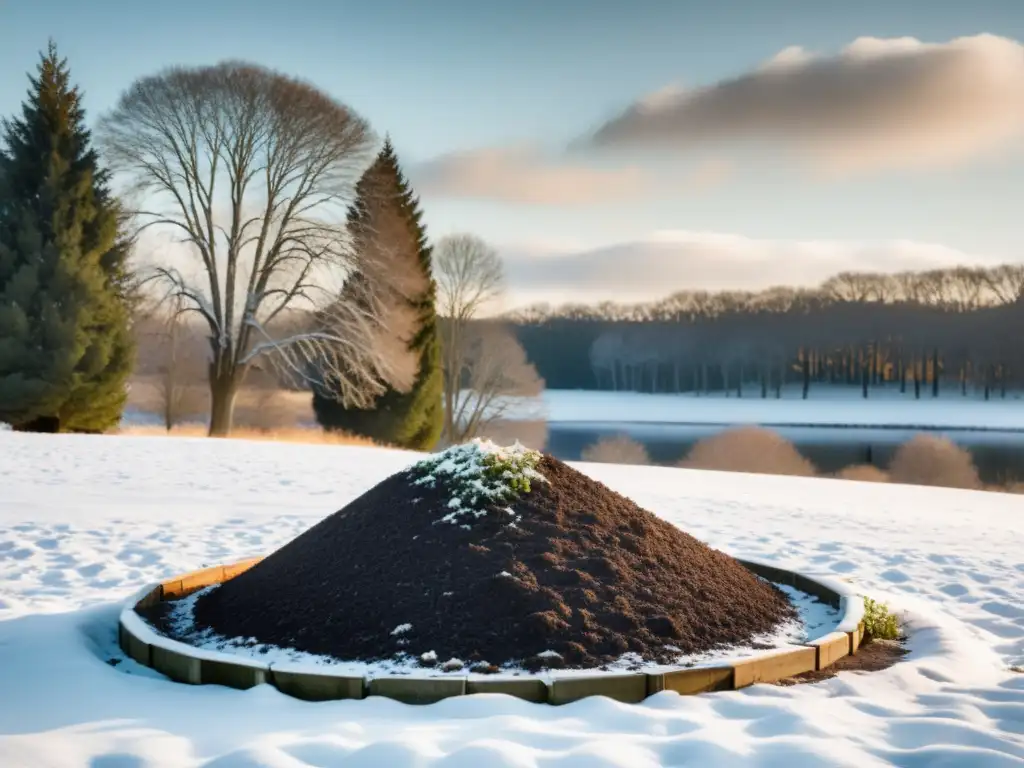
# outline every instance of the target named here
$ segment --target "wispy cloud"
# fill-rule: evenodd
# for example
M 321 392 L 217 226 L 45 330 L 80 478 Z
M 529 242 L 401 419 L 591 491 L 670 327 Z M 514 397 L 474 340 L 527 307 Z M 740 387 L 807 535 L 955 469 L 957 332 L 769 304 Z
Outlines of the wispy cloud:
M 589 249 L 570 250 L 560 243 L 546 250 L 541 243 L 503 248 L 509 283 L 509 304 L 615 301 L 630 302 L 661 298 L 680 290 L 757 290 L 775 285 L 812 286 L 841 271 L 876 271 L 886 273 L 964 265 L 992 265 L 1002 261 L 994 256 L 968 253 L 939 244 L 904 240 L 864 241 L 800 240 L 759 240 L 738 235 L 709 232 L 669 231 L 652 234 L 644 239 Z
M 765 144 L 804 155 L 820 170 L 835 173 L 930 166 L 962 162 L 1001 146 L 1024 133 L 1024 48 L 1016 41 L 991 35 L 977 35 L 934 45 L 911 38 L 859 38 L 836 55 L 821 56 L 797 47 L 787 48 L 759 67 L 736 78 L 693 89 L 670 86 L 641 99 L 593 133 L 587 142 L 591 147 L 685 149 L 726 143 Z
M 422 193 L 431 196 L 541 205 L 581 205 L 635 200 L 683 192 L 696 192 L 720 183 L 729 175 L 730 167 L 722 161 L 709 161 L 698 164 L 682 177 L 683 181 L 665 179 L 652 170 L 634 165 L 619 167 L 603 167 L 568 159 L 565 155 L 543 152 L 527 144 L 507 147 L 492 147 L 447 154 L 412 168 L 409 173 Z

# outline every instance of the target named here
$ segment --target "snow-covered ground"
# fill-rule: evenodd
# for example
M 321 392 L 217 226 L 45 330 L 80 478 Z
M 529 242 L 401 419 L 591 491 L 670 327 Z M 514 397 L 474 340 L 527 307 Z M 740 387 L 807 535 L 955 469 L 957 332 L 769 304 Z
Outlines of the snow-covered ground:
M 818 684 L 792 687 L 756 686 L 745 691 L 686 697 L 664 692 L 637 706 L 597 698 L 554 709 L 499 696 L 472 696 L 419 708 L 381 699 L 313 704 L 291 700 L 266 685 L 246 692 L 175 684 L 120 657 L 114 629 L 121 602 L 142 584 L 174 573 L 266 553 L 412 460 L 410 454 L 343 447 L 205 440 L 21 435 L 5 432 L 0 444 L 0 765 L 17 767 L 258 766 L 281 768 L 344 766 L 645 768 L 682 765 L 973 766 L 1024 765 L 1024 675 L 1008 669 L 1024 662 L 1024 497 L 820 480 L 705 473 L 645 467 L 580 466 L 696 536 L 731 553 L 844 577 L 905 613 L 912 633 L 909 660 L 872 676 L 846 673 Z
M 760 397 L 760 391 L 747 390 L 743 398 L 716 393 L 709 396 L 654 394 L 602 391 L 546 390 L 540 410 L 549 422 L 628 422 L 731 425 L 736 424 L 759 424 L 769 426 L 822 426 L 899 427 L 913 429 L 975 429 L 1024 430 L 1024 402 L 1018 393 L 1008 393 L 1005 400 L 996 394 L 987 402 L 975 392 L 963 398 L 957 390 L 940 393 L 940 398 L 932 398 L 930 392 L 922 392 L 921 400 L 915 400 L 911 391 L 901 395 L 896 387 L 872 391 L 866 401 L 857 387 L 812 386 L 807 400 L 802 399 L 799 388 L 787 388 L 780 399 Z M 539 408 L 533 401 L 524 401 L 510 409 L 518 418 L 535 418 Z

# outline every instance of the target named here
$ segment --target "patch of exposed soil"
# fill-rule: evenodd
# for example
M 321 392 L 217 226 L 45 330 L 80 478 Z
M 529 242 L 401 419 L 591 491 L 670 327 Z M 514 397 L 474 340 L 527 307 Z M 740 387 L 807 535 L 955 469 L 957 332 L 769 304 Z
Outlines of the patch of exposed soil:
M 909 652 L 900 640 L 875 640 L 862 645 L 855 655 L 844 657 L 825 669 L 806 673 L 779 681 L 776 684 L 784 686 L 816 682 L 834 677 L 839 672 L 848 671 L 877 672 L 888 668 L 899 662 Z
M 678 656 L 743 643 L 796 616 L 782 592 L 760 580 L 727 555 L 709 547 L 563 463 L 545 456 L 536 469 L 547 479 L 511 500 L 481 504 L 482 515 L 462 516 L 471 526 L 443 522 L 459 489 L 439 474 L 433 487 L 415 484 L 414 469 L 392 476 L 231 581 L 198 599 L 195 614 L 197 625 L 227 637 L 254 637 L 260 642 L 348 660 L 381 660 L 405 653 L 443 663 L 451 657 L 472 665 L 524 662 L 527 667 L 599 667 L 631 651 L 646 660 L 669 663 Z

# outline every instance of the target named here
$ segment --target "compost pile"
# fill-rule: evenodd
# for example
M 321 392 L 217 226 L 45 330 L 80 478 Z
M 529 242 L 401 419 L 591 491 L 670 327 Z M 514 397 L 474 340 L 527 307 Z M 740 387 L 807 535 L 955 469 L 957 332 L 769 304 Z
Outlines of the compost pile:
M 682 655 L 744 643 L 796 616 L 784 595 L 736 562 L 556 459 L 517 447 L 510 450 L 479 442 L 449 449 L 387 479 L 238 576 L 197 599 L 195 625 L 226 637 L 254 638 L 258 642 L 348 660 L 392 660 L 403 657 L 426 666 L 452 659 L 478 671 L 494 671 L 505 665 L 540 667 L 599 667 L 633 653 L 639 659 L 668 663 Z

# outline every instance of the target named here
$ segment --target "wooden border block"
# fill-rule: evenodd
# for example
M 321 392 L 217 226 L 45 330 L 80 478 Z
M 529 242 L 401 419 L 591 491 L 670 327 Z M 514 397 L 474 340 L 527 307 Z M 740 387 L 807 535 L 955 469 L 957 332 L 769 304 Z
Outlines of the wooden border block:
M 857 627 L 857 629 L 849 633 L 850 641 L 850 648 L 851 655 L 856 654 L 863 642 L 865 633 L 865 626 L 864 622 L 860 622 Z
M 647 696 L 664 691 L 674 691 L 682 695 L 689 695 L 706 692 L 725 690 L 732 690 L 734 686 L 734 670 L 732 666 L 713 666 L 678 670 L 662 673 L 648 673 Z
M 839 659 L 850 654 L 850 638 L 847 633 L 839 632 L 833 632 L 806 644 L 817 649 L 816 669 L 821 670 L 832 665 Z
M 241 690 L 245 690 L 266 683 L 270 668 L 253 664 L 237 663 L 207 659 L 200 659 L 200 677 L 202 684 L 209 684 L 220 685 Z
M 141 640 L 128 630 L 124 625 L 119 622 L 119 645 L 126 655 L 141 665 L 148 667 L 152 667 L 151 650 L 151 646 Z
M 482 693 L 491 694 L 504 694 L 535 703 L 546 703 L 549 698 L 548 686 L 543 680 L 536 678 L 506 679 L 471 679 L 467 681 L 466 690 L 467 695 Z
M 143 609 L 155 606 L 163 600 L 163 590 L 162 585 L 158 585 L 139 600 L 133 608 L 143 608 Z
M 223 566 L 223 581 L 229 580 L 239 575 L 259 563 L 263 558 L 257 557 L 241 561 L 231 565 Z
M 756 683 L 770 683 L 806 672 L 815 671 L 817 660 L 817 649 L 812 646 L 781 650 L 774 653 L 765 653 L 746 660 L 740 660 L 732 663 L 734 670 L 734 688 L 738 690 Z
M 151 648 L 152 667 L 174 681 L 184 683 L 196 685 L 201 684 L 202 680 L 201 671 L 201 662 L 199 658 L 186 655 L 154 644 Z
M 182 590 L 185 595 L 189 594 L 212 585 L 221 583 L 224 579 L 224 566 L 215 566 L 186 574 L 181 577 Z
M 355 676 L 344 676 L 294 671 L 283 671 L 270 667 L 270 683 L 284 694 L 305 701 L 323 701 L 353 699 L 364 699 L 366 694 L 366 684 L 364 678 Z
M 369 696 L 380 696 L 411 704 L 430 704 L 450 697 L 466 695 L 466 677 L 418 678 L 397 677 L 376 678 L 369 681 Z
M 162 593 L 161 598 L 164 601 L 174 600 L 184 596 L 183 591 L 183 586 L 181 578 L 167 580 L 161 584 L 161 589 Z
M 637 703 L 647 697 L 647 675 L 638 673 L 630 674 L 611 674 L 596 676 L 587 676 L 556 678 L 550 686 L 549 702 L 556 705 L 568 703 L 593 696 L 604 696 L 625 703 Z

